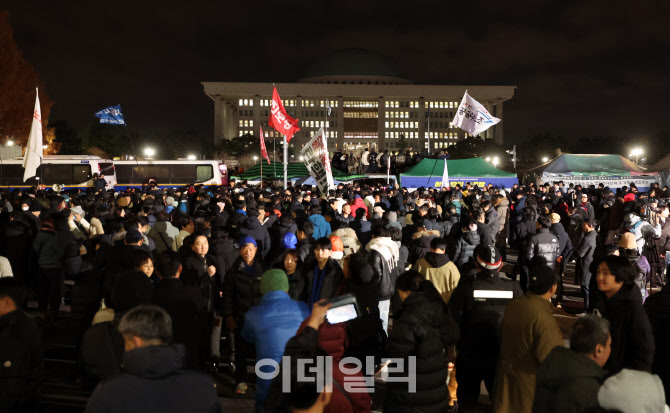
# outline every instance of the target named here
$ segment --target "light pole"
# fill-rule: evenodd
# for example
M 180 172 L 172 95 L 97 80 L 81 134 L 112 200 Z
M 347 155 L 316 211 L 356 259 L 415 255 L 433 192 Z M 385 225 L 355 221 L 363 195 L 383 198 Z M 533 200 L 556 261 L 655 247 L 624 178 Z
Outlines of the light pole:
M 492 159 L 492 164 L 497 167 L 497 166 L 499 162 L 499 158 L 497 156 Z
M 643 151 L 642 149 L 638 147 L 639 148 L 635 148 L 631 151 L 631 155 L 635 156 L 635 163 L 638 164 L 639 156 L 642 155 Z

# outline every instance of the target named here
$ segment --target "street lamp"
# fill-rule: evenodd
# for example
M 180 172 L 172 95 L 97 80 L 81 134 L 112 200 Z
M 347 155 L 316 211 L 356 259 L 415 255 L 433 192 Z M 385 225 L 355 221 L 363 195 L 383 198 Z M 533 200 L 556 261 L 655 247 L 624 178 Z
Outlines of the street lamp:
M 187 158 L 189 160 L 196 160 L 196 156 L 192 154 L 190 155 L 188 155 Z
M 11 140 L 9 140 L 5 143 L 7 144 L 5 145 L 10 147 L 14 145 L 14 142 Z
M 547 157 L 543 157 L 542 160 L 543 163 L 547 163 L 549 160 L 549 158 Z
M 493 158 L 492 162 L 494 166 L 497 166 L 499 162 L 499 158 L 497 156 Z
M 257 161 L 258 160 L 258 156 L 253 156 L 254 161 Z
M 304 161 L 304 157 L 302 156 L 300 156 L 299 159 L 301 162 Z
M 154 148 L 148 147 L 146 149 L 145 147 L 144 153 L 147 158 L 151 158 L 154 156 L 155 152 Z
M 639 148 L 635 148 L 631 151 L 631 155 L 634 156 L 635 156 L 635 162 L 637 165 L 639 158 L 639 156 L 642 155 L 643 151 L 642 149 L 638 147 Z
M 484 159 L 488 162 L 492 161 L 491 160 L 491 157 L 487 157 Z

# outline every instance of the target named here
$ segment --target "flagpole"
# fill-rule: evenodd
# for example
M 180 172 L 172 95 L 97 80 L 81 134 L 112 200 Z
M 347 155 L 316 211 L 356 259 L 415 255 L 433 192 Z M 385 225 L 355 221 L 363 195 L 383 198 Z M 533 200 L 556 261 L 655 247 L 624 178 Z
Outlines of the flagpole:
M 287 136 L 283 134 L 283 143 L 284 145 L 283 152 L 284 180 L 284 190 L 288 189 L 287 188 L 287 167 L 288 149 Z

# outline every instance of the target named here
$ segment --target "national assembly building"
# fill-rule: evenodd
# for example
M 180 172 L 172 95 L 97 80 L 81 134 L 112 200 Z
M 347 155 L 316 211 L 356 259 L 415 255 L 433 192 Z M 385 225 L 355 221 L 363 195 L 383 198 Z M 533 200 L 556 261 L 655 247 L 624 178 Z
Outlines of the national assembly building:
M 319 128 L 327 127 L 327 139 L 330 154 L 337 150 L 358 151 L 365 147 L 378 150 L 397 151 L 403 149 L 434 153 L 467 137 L 467 134 L 451 124 L 465 91 L 485 106 L 493 116 L 503 119 L 503 121 L 483 132 L 482 137 L 502 144 L 504 119 L 503 118 L 503 102 L 514 96 L 515 86 L 418 85 L 402 77 L 383 57 L 365 50 L 353 49 L 338 52 L 314 64 L 302 79 L 295 83 L 277 83 L 276 87 L 289 116 L 299 119 L 300 128 L 289 145 L 296 154 Z M 281 146 L 282 136 L 267 125 L 272 99 L 273 83 L 203 82 L 204 91 L 214 101 L 214 138 L 217 146 L 223 140 L 248 134 L 259 136 L 259 125 L 263 127 L 266 140 L 277 140 L 277 147 Z

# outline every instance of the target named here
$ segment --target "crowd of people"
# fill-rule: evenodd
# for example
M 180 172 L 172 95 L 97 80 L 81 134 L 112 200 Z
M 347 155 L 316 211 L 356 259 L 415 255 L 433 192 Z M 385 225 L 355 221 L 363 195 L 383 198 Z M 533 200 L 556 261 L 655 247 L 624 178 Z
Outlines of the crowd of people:
M 343 183 L 323 194 L 311 186 L 285 189 L 237 184 L 230 187 L 139 188 L 122 192 L 98 188 L 74 189 L 59 193 L 34 189 L 0 193 L 0 254 L 0 411 L 38 411 L 44 349 L 34 315 L 38 314 L 40 325 L 58 322 L 65 295 L 65 279 L 75 284 L 67 294 L 71 311 L 81 313 L 89 326 L 80 338 L 79 363 L 82 384 L 93 392 L 86 407 L 89 412 L 220 411 L 214 382 L 207 372 L 212 364 L 229 365 L 234 373 L 235 392 L 242 395 L 254 386 L 256 412 L 369 412 L 372 408 L 375 377 L 385 380 L 382 407 L 384 412 L 415 412 L 472 411 L 478 404 L 483 381 L 496 412 L 663 412 L 670 376 L 670 358 L 661 351 L 670 340 L 665 328 L 670 316 L 670 287 L 665 286 L 665 257 L 670 248 L 668 187 L 641 192 L 634 186 L 620 188 L 568 186 L 558 183 L 507 188 L 464 186 L 413 190 Z M 575 304 L 566 298 L 563 280 L 567 265 L 574 261 L 582 299 L 567 344 L 553 314 Z M 358 316 L 342 324 L 327 321 L 333 298 L 348 294 L 356 299 Z M 304 363 L 323 366 L 325 355 L 333 386 L 324 386 Z M 26 302 L 32 297 L 39 310 L 26 312 Z M 271 375 L 277 366 L 287 374 Z

